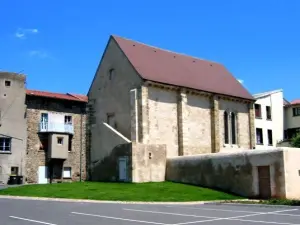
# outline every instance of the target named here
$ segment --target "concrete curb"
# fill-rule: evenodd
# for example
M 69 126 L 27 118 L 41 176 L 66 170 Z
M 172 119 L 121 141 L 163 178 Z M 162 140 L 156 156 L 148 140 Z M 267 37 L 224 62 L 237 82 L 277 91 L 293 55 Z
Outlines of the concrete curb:
M 201 204 L 224 203 L 229 200 L 204 201 L 200 201 L 184 202 L 153 202 L 133 201 L 113 201 L 97 200 L 77 199 L 57 198 L 36 197 L 15 196 L 5 195 L 0 195 L 0 199 L 11 199 L 26 200 L 47 201 L 68 202 L 87 203 L 91 203 L 112 204 L 144 204 L 163 205 L 161 204 L 168 205 L 188 205 Z M 243 200 L 237 200 L 240 201 L 250 201 L 247 199 Z
M 299 209 L 299 206 L 282 205 L 270 204 L 265 204 L 255 203 L 251 204 L 236 202 L 214 202 L 210 203 L 205 203 L 203 204 L 218 205 L 222 205 L 239 206 L 256 207 L 275 208 L 289 208 L 294 207 L 292 208 L 298 207 Z M 259 202 L 259 200 L 251 200 L 250 201 L 255 202 Z M 243 200 L 244 201 L 248 201 L 250 200 Z

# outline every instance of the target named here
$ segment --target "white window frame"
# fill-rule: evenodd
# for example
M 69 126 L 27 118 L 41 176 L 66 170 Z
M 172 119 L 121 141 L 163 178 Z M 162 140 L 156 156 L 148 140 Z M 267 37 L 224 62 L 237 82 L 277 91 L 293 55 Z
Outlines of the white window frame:
M 72 167 L 63 167 L 63 178 L 72 178 Z M 66 173 L 69 173 L 69 175 L 66 175 Z M 68 169 L 70 170 L 65 170 Z

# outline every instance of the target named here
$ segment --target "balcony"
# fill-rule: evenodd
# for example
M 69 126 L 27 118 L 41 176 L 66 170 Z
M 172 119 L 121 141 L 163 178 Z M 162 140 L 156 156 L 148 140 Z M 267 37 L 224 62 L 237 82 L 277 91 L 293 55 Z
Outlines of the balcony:
M 59 133 L 63 133 L 74 134 L 74 129 L 73 124 L 69 124 L 54 122 L 41 122 L 39 131 L 42 132 L 48 132 Z

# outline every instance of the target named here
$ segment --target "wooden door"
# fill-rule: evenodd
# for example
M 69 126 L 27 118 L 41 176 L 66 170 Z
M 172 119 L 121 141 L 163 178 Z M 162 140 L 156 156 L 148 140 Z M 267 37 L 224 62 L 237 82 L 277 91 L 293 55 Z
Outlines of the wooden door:
M 259 194 L 260 198 L 264 199 L 268 199 L 271 198 L 271 190 L 270 173 L 270 166 L 259 166 L 258 169 L 259 187 Z

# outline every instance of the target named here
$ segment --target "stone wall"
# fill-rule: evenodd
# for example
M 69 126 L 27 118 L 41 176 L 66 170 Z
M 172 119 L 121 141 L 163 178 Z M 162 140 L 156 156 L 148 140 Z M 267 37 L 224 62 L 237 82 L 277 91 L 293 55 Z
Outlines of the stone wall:
M 80 111 L 85 109 L 85 103 L 81 103 L 58 100 L 39 98 L 37 97 L 27 96 L 26 102 L 27 106 L 27 110 L 26 114 L 27 118 L 27 130 L 28 134 L 27 141 L 26 166 L 26 179 L 27 183 L 38 183 L 38 172 L 39 166 L 48 166 L 47 154 L 44 147 L 42 147 L 42 138 L 47 139 L 49 135 L 45 134 L 39 133 L 39 125 L 41 118 L 41 113 L 45 112 L 52 113 L 64 114 L 72 116 L 74 129 L 74 133 L 70 150 L 68 154 L 68 158 L 63 163 L 63 167 L 72 167 L 72 180 L 77 182 L 80 178 L 80 164 L 81 166 L 81 176 L 82 180 L 86 180 L 86 173 L 87 155 L 89 155 L 86 146 L 86 115 L 84 111 Z M 81 159 L 79 158 L 81 153 Z
M 147 144 L 166 144 L 167 148 L 167 157 L 172 157 L 182 155 L 192 155 L 246 149 L 252 148 L 253 142 L 253 136 L 255 139 L 253 111 L 250 107 L 253 103 L 246 100 L 234 98 L 181 88 L 168 85 L 164 85 L 152 82 L 147 82 L 139 89 L 131 90 L 131 122 L 132 132 L 131 136 L 136 142 Z M 237 116 L 236 132 L 237 140 L 237 144 L 231 145 L 225 145 L 224 140 L 224 110 L 235 112 Z
M 259 195 L 258 182 L 258 176 L 257 167 L 260 166 L 270 165 L 271 177 L 271 191 L 273 197 L 285 197 L 285 183 L 284 166 L 283 151 L 281 150 L 264 151 L 260 150 L 255 150 L 251 151 L 247 150 L 234 153 L 224 153 L 206 154 L 195 156 L 181 156 L 167 159 L 166 180 L 176 182 L 192 184 L 210 188 L 219 189 L 228 192 L 235 193 L 242 196 L 249 197 L 256 197 Z
M 142 144 L 132 143 L 132 182 L 140 183 L 141 182 L 161 182 L 165 181 L 166 161 L 166 145 Z
M 166 159 L 166 145 L 153 145 L 130 143 L 123 143 L 125 144 L 120 144 L 114 147 L 111 152 L 101 160 L 94 164 L 92 171 L 92 181 L 110 181 L 108 182 L 120 181 L 119 174 L 119 157 L 127 157 L 127 178 L 126 182 L 133 182 L 137 183 L 146 182 L 160 182 L 165 181 Z

